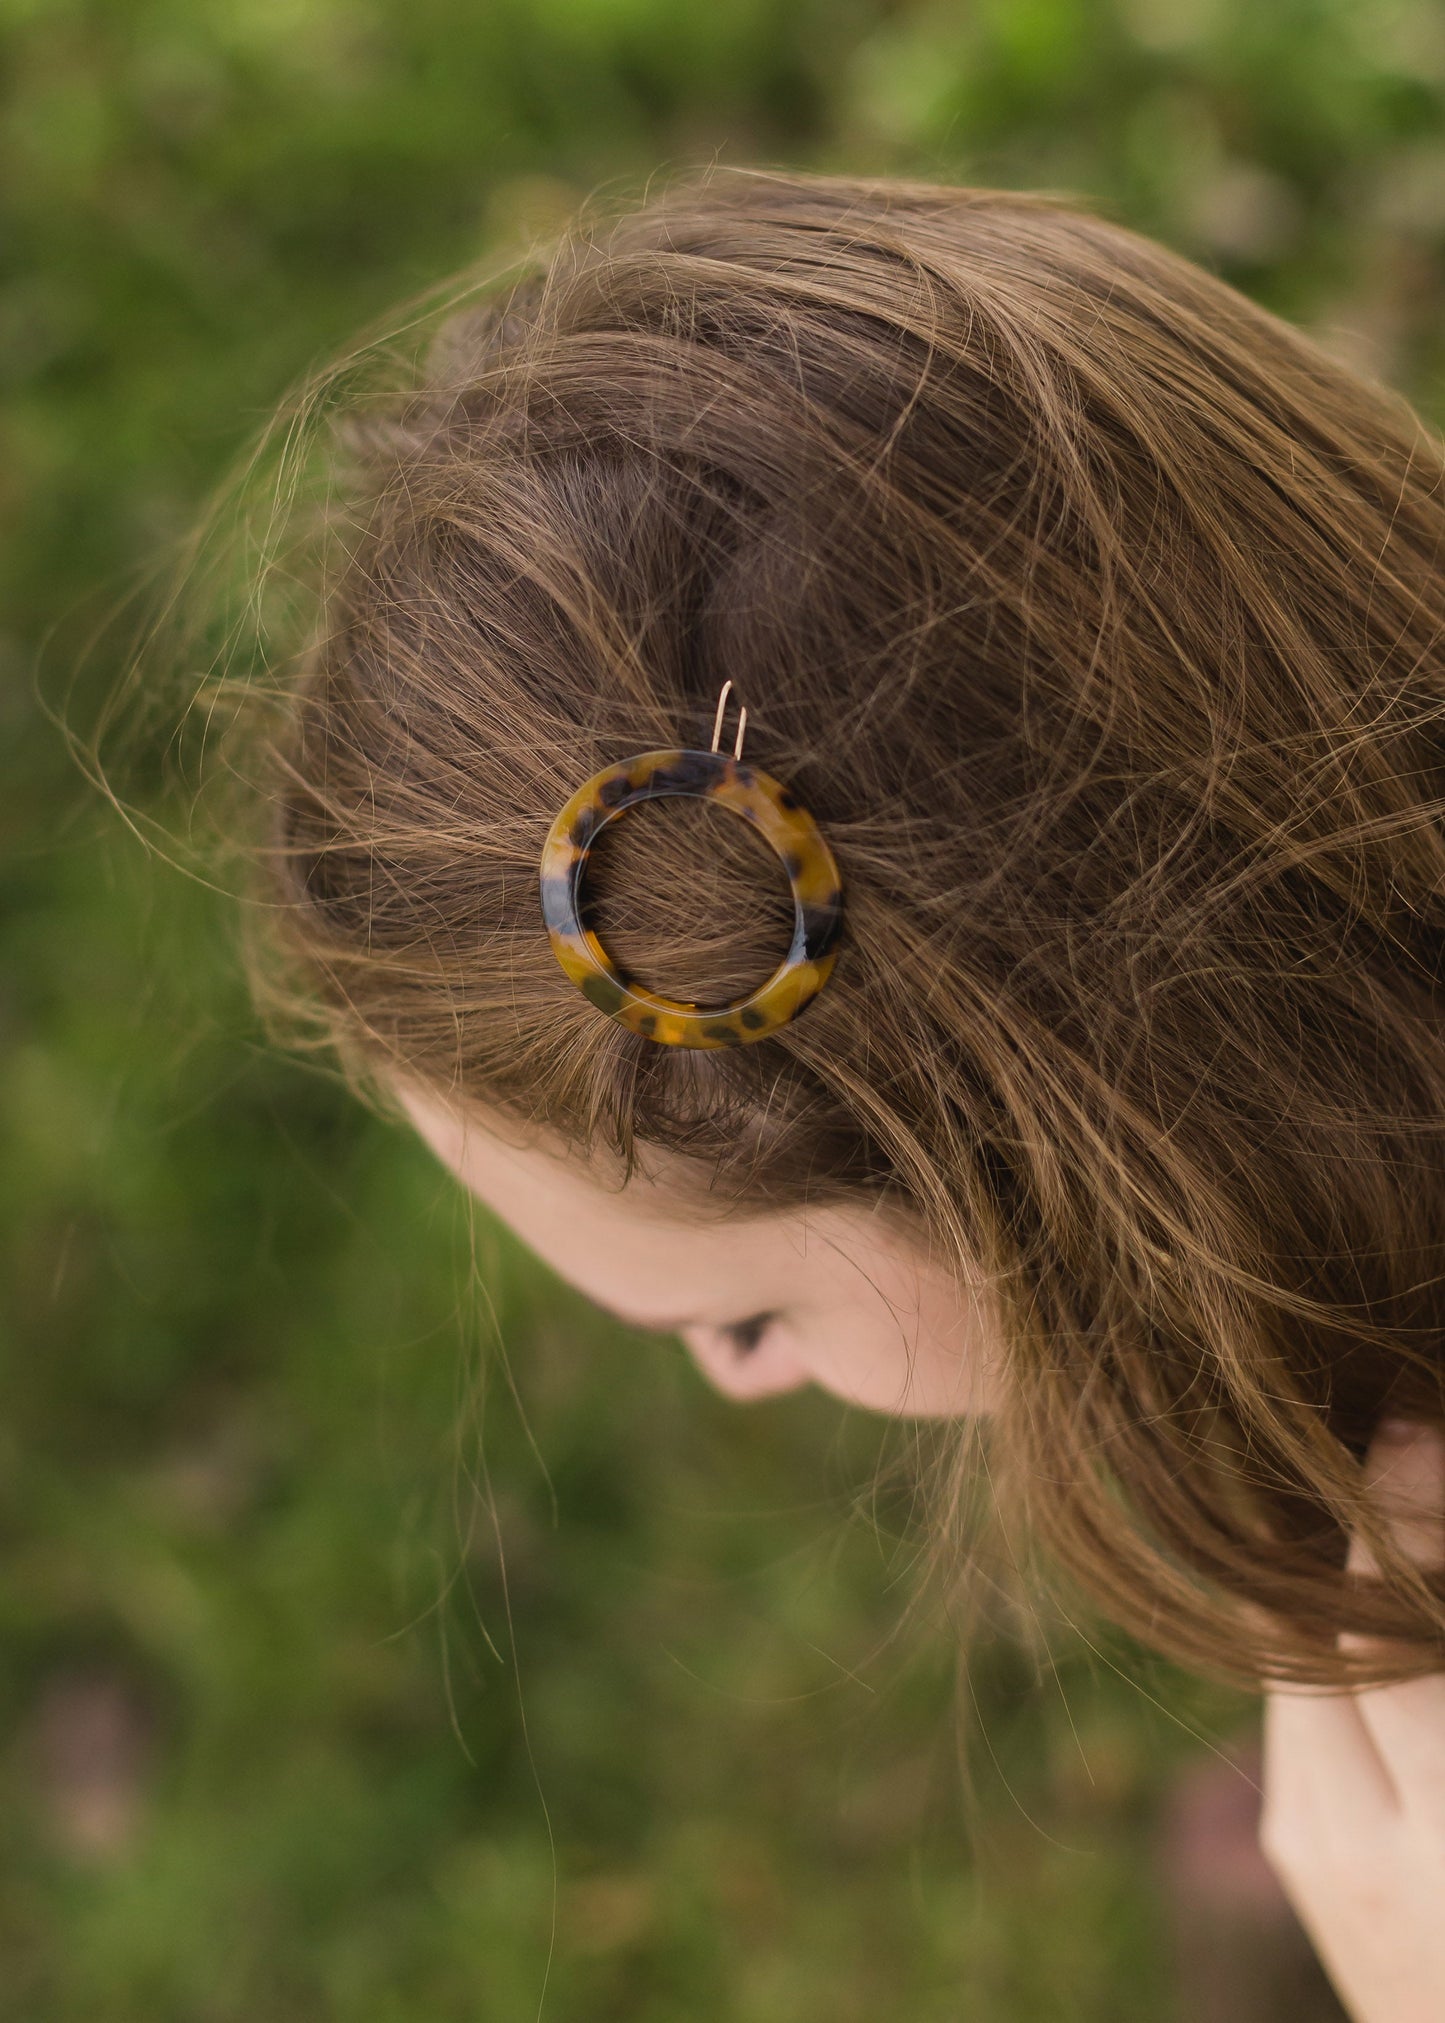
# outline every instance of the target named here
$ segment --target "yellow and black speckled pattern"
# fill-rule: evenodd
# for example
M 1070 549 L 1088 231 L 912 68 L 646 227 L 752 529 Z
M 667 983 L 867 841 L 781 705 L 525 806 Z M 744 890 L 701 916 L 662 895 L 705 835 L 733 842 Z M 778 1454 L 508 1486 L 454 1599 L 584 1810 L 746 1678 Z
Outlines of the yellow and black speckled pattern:
M 599 771 L 573 794 L 555 818 L 541 854 L 540 902 L 551 945 L 562 969 L 593 1004 L 631 1030 L 660 1043 L 698 1048 L 733 1046 L 764 1038 L 790 1020 L 823 987 L 835 964 L 843 914 L 841 881 L 834 857 L 813 819 L 787 786 L 761 770 L 724 752 L 665 748 L 644 753 Z M 752 823 L 781 858 L 792 888 L 795 916 L 792 944 L 776 970 L 752 994 L 712 1009 L 660 996 L 620 976 L 597 936 L 581 924 L 579 902 L 588 854 L 604 823 L 641 801 L 670 795 L 712 799 Z

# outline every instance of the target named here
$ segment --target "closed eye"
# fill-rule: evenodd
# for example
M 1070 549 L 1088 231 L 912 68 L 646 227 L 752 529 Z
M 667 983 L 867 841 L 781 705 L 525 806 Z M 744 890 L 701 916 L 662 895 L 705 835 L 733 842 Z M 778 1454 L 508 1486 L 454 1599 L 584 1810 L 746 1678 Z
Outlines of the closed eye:
M 737 1323 L 725 1325 L 721 1331 L 739 1356 L 745 1356 L 755 1350 L 771 1324 L 778 1317 L 772 1312 L 764 1312 Z
M 767 1310 L 735 1323 L 713 1323 L 682 1319 L 667 1321 L 648 1321 L 614 1312 L 614 1317 L 640 1333 L 667 1335 L 680 1333 L 691 1327 L 705 1327 L 724 1338 L 739 1357 L 749 1354 L 758 1346 L 771 1324 L 780 1317 L 777 1310 Z

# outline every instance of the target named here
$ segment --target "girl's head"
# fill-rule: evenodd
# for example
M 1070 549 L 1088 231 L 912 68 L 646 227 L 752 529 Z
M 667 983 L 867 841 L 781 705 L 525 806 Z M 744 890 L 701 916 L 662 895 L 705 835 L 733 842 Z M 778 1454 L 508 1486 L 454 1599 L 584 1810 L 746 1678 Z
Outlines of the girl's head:
M 266 740 L 265 930 L 252 951 L 262 1004 L 335 1042 L 360 1087 L 402 1116 L 552 1265 L 604 1304 L 654 1325 L 675 1320 L 725 1390 L 755 1396 L 808 1378 L 868 1406 L 983 1421 L 995 1505 L 1126 1627 L 1186 1662 L 1231 1679 L 1344 1677 L 1338 1631 L 1394 1631 L 1414 1664 L 1438 1663 L 1445 1609 L 1391 1559 L 1392 1589 L 1360 1593 L 1343 1575 L 1348 1529 L 1372 1527 L 1358 1463 L 1380 1414 L 1445 1411 L 1445 1049 L 1440 968 L 1445 909 L 1445 455 L 1405 404 L 1188 261 L 1059 196 L 730 171 L 685 179 L 621 217 L 581 223 L 515 282 L 450 315 L 410 386 L 349 408 L 308 584 L 314 618 Z M 538 912 L 537 860 L 554 812 L 591 772 L 644 748 L 706 744 L 726 679 L 749 707 L 748 754 L 794 786 L 840 860 L 848 911 L 834 975 L 796 1020 L 758 1044 L 704 1052 L 655 1045 L 600 1014 L 559 971 Z M 621 967 L 665 995 L 715 1003 L 756 984 L 788 944 L 792 908 L 780 867 L 743 825 L 697 801 L 660 800 L 603 831 L 588 876 L 593 925 Z M 778 1313 L 749 1358 L 712 1330 Z

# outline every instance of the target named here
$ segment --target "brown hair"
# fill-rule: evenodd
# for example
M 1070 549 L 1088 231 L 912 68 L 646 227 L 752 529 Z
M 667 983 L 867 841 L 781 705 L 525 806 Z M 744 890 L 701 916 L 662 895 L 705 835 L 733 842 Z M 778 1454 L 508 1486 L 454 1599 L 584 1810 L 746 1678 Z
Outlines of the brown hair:
M 270 834 L 256 856 L 267 922 L 253 954 L 256 994 L 282 1031 L 333 1042 L 361 1084 L 397 1073 L 623 1164 L 645 1143 L 695 1160 L 699 1201 L 743 1212 L 866 1199 L 996 1291 L 1007 1347 L 1007 1392 L 986 1436 L 996 1506 L 1115 1622 L 1182 1662 L 1226 1680 L 1360 1681 L 1438 1667 L 1445 1652 L 1445 1589 L 1413 1572 L 1372 1525 L 1359 1463 L 1381 1411 L 1445 1419 L 1445 1053 L 1440 966 L 1445 909 L 1445 456 L 1409 406 L 1210 274 L 1065 195 L 716 169 L 678 179 L 619 216 L 587 214 L 522 272 L 451 307 L 419 373 L 381 398 L 349 402 L 307 592 L 310 630 L 260 746 Z M 730 677 L 750 711 L 748 755 L 796 787 L 840 859 L 848 915 L 835 975 L 799 1018 L 758 1045 L 703 1053 L 653 1045 L 599 1014 L 558 970 L 539 917 L 536 862 L 551 816 L 585 776 L 638 749 L 709 742 L 719 686 Z M 786 947 L 791 915 L 779 868 L 740 823 L 669 800 L 605 831 L 590 874 L 598 930 L 622 967 L 667 994 L 712 1002 L 756 984 Z M 1386 1562 L 1383 1584 L 1342 1571 L 1354 1526 Z M 1395 1654 L 1346 1660 L 1342 1630 L 1401 1639 Z M 940 1542 L 963 1501 L 961 1450 L 937 1506 Z

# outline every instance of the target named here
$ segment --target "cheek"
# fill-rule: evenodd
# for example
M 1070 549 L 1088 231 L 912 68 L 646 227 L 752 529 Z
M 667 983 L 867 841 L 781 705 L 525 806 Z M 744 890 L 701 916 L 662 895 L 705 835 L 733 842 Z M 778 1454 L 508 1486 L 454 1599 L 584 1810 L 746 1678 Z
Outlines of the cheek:
M 992 1368 L 995 1346 L 983 1313 L 967 1292 L 947 1283 L 899 1296 L 893 1311 L 879 1299 L 838 1315 L 831 1327 L 820 1327 L 805 1349 L 814 1377 L 822 1387 L 859 1406 L 889 1414 L 918 1417 L 956 1417 L 989 1412 L 995 1395 Z

